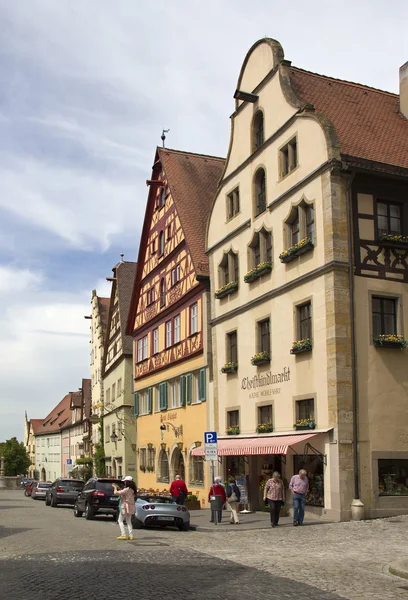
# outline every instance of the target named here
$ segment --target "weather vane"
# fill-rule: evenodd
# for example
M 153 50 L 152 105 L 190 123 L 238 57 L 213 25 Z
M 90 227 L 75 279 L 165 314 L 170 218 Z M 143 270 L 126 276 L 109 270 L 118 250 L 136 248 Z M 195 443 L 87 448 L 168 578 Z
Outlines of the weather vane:
M 165 147 L 165 143 L 166 135 L 164 135 L 170 131 L 170 129 L 167 129 L 167 130 L 163 128 L 161 138 L 163 146 L 164 149 Z

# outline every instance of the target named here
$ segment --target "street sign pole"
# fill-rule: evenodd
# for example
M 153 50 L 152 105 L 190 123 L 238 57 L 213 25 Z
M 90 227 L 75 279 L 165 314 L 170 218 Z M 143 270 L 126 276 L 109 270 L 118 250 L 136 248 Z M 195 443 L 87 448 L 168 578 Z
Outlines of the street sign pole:
M 206 460 L 211 462 L 211 474 L 213 494 L 211 498 L 211 504 L 213 504 L 212 498 L 216 498 L 214 486 L 215 484 L 215 461 L 218 460 L 218 447 L 217 432 L 205 432 L 204 436 L 205 456 Z M 218 511 L 213 509 L 214 521 L 215 526 L 217 525 L 217 521 Z

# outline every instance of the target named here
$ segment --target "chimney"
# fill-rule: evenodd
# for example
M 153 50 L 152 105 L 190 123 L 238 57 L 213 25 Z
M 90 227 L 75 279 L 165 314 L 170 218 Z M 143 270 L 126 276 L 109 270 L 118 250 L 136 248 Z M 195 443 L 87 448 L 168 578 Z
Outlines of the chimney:
M 401 66 L 399 71 L 400 89 L 400 111 L 408 120 L 408 62 Z

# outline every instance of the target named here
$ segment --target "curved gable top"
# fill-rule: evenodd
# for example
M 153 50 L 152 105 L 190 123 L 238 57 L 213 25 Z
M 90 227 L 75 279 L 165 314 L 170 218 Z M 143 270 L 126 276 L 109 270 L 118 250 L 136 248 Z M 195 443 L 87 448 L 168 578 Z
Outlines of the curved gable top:
M 246 56 L 243 63 L 238 80 L 237 87 L 238 90 L 251 93 L 258 85 L 284 58 L 284 52 L 282 47 L 278 41 L 270 38 L 264 38 L 259 40 L 251 47 Z M 240 100 L 236 100 L 236 108 L 240 104 Z

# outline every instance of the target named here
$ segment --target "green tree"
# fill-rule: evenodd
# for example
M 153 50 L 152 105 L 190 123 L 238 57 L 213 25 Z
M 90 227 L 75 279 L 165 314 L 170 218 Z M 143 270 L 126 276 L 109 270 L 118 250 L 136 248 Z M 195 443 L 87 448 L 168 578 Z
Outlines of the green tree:
M 105 461 L 104 442 L 103 421 L 102 416 L 99 424 L 100 442 L 94 445 L 94 453 L 93 460 L 95 473 L 97 477 L 101 477 L 105 475 Z
M 0 444 L 0 455 L 4 456 L 4 467 L 6 476 L 13 476 L 26 474 L 31 462 L 29 457 L 22 442 L 18 442 L 17 438 L 15 437 Z

